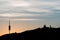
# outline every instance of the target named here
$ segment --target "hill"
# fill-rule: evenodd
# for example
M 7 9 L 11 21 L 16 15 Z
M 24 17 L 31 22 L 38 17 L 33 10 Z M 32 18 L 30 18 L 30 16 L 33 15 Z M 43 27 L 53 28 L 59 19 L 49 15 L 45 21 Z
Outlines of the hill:
M 33 30 L 29 30 L 21 33 L 15 33 L 7 34 L 0 36 L 0 40 L 56 40 L 60 39 L 59 35 L 60 37 L 60 28 L 51 28 L 45 27 L 43 28 L 38 28 Z

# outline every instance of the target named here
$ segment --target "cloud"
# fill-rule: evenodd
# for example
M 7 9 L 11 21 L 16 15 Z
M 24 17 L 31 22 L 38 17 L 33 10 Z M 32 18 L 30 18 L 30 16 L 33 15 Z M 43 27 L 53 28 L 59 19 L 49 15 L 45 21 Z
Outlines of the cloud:
M 57 8 L 57 11 L 60 7 L 59 3 L 60 5 L 59 1 L 60 2 L 59 0 L 48 0 L 50 1 L 46 0 L 0 0 L 1 4 L 0 2 L 0 18 L 6 18 L 10 17 L 15 18 L 20 18 L 18 19 L 23 18 L 28 18 L 33 19 L 31 18 L 36 19 L 38 19 L 45 18 L 51 15 L 52 15 L 56 14 L 53 12 L 56 12 L 52 10 L 54 9 L 56 10 Z

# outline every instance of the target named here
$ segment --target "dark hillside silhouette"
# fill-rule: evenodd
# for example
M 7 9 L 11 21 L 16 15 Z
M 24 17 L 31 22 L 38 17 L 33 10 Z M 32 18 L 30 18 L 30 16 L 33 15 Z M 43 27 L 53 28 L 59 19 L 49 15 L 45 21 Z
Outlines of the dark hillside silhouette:
M 56 40 L 60 39 L 60 28 L 53 28 L 49 27 L 51 28 L 45 26 L 44 24 L 44 28 L 39 28 L 32 30 L 27 31 L 20 33 L 14 33 L 8 34 L 1 36 L 0 35 L 0 40 Z

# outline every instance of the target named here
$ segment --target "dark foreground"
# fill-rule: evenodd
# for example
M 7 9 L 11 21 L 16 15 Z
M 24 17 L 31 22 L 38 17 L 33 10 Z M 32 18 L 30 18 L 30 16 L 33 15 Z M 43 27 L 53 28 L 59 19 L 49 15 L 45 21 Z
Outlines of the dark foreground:
M 45 27 L 43 28 L 38 28 L 33 30 L 27 31 L 21 33 L 17 33 L 7 34 L 6 35 L 0 36 L 0 40 L 60 40 L 60 28 L 51 28 Z

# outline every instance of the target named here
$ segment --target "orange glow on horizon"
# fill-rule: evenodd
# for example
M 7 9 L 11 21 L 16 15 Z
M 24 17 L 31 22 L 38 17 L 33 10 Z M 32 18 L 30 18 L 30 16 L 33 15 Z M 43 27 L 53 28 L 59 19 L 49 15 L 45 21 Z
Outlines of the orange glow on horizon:
M 22 25 L 17 24 L 15 25 L 11 25 L 11 32 L 9 33 L 16 33 L 14 32 L 19 33 L 24 32 L 24 31 L 33 29 L 33 26 L 28 27 L 30 26 L 29 25 L 21 24 Z M 6 27 L 1 29 L 0 32 L 0 36 L 5 34 L 9 34 L 8 25 L 4 25 L 3 24 L 3 28 L 4 26 Z

